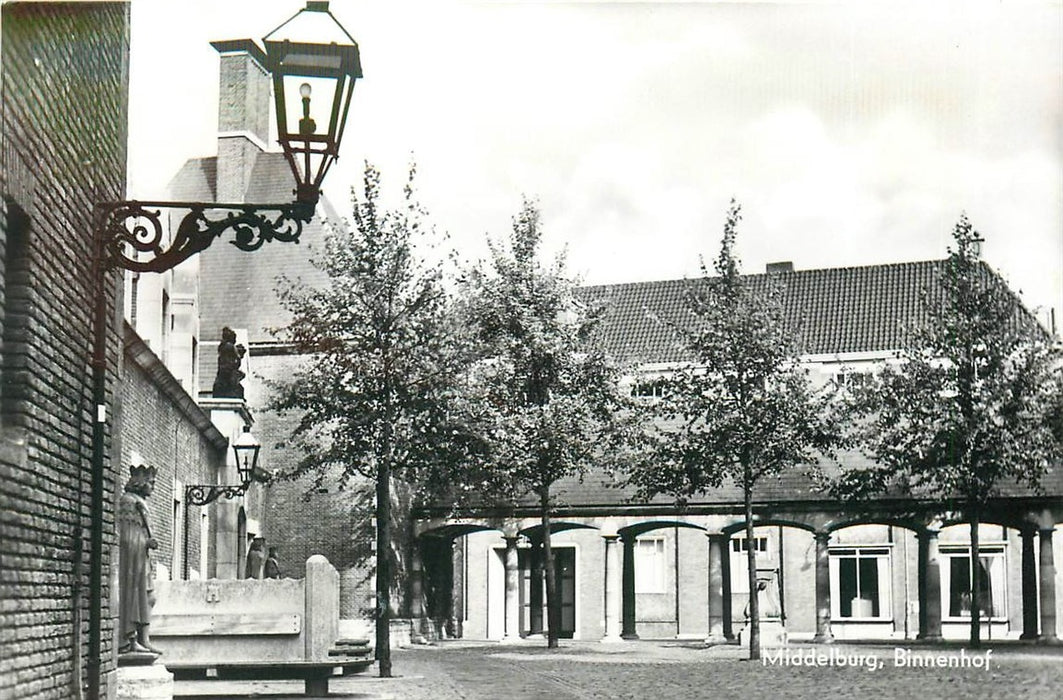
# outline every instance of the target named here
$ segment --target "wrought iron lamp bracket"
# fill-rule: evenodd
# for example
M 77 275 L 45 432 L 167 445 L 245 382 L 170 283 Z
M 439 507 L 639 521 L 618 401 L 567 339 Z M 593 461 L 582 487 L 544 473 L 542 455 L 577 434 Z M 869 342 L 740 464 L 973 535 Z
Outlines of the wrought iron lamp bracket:
M 233 499 L 241 497 L 245 494 L 247 489 L 247 485 L 204 485 L 187 485 L 185 491 L 185 500 L 188 505 L 203 506 L 210 504 L 223 496 L 227 499 Z
M 214 240 L 230 229 L 235 234 L 230 243 L 245 251 L 255 251 L 267 241 L 298 242 L 304 225 L 312 221 L 314 202 L 300 201 L 284 204 L 255 205 L 193 202 L 167 202 L 123 201 L 101 204 L 97 210 L 97 234 L 103 265 L 139 272 L 164 272 L 208 248 Z M 188 210 L 171 236 L 167 236 L 162 210 Z

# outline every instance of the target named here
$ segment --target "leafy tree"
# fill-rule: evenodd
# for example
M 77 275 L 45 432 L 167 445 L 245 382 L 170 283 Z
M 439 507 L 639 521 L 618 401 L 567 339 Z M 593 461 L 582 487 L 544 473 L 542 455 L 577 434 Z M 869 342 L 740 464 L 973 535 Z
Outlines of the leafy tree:
M 542 548 L 547 592 L 548 647 L 557 647 L 561 613 L 554 572 L 554 559 L 550 541 L 551 515 L 556 503 L 551 488 L 562 478 L 582 475 L 588 468 L 608 458 L 624 438 L 627 415 L 616 369 L 590 341 L 597 314 L 576 301 L 575 282 L 566 276 L 563 255 L 548 267 L 540 264 L 540 214 L 535 204 L 526 200 L 514 223 L 508 247 L 491 244 L 489 262 L 468 274 L 464 313 L 472 340 L 479 349 L 478 360 L 471 364 L 465 380 L 463 423 L 477 436 L 481 447 L 478 459 L 482 488 L 513 503 L 529 494 L 536 499 L 542 526 Z
M 830 424 L 827 394 L 814 392 L 798 359 L 799 350 L 792 330 L 785 325 L 781 300 L 783 288 L 774 277 L 741 277 L 734 247 L 737 226 L 741 218 L 740 207 L 733 201 L 726 220 L 720 252 L 714 263 L 714 278 L 702 264 L 703 279 L 690 281 L 686 318 L 669 323 L 689 358 L 661 381 L 663 396 L 653 405 L 655 419 L 647 455 L 628 476 L 628 483 L 636 486 L 641 497 L 667 493 L 681 503 L 731 481 L 743 490 L 746 542 L 754 542 L 753 496 L 761 482 L 792 468 L 816 463 L 820 454 L 836 445 L 839 436 Z M 751 658 L 760 658 L 760 631 L 754 546 L 747 547 Z
M 904 348 L 868 384 L 852 389 L 846 402 L 854 439 L 878 464 L 866 470 L 844 472 L 833 484 L 834 495 L 852 499 L 867 498 L 891 489 L 939 503 L 943 509 L 961 508 L 970 526 L 971 614 L 970 645 L 979 646 L 982 588 L 978 528 L 987 505 L 1003 484 L 1022 483 L 1037 489 L 1049 465 L 1063 457 L 1059 424 L 1059 397 L 1063 393 L 1058 350 L 1003 282 L 979 259 L 977 247 L 982 240 L 964 215 L 953 229 L 954 242 L 935 289 L 923 293 L 929 322 L 914 330 Z
M 364 172 L 362 196 L 352 192 L 353 216 L 351 223 L 332 227 L 314 264 L 326 274 L 329 282 L 319 289 L 283 279 L 277 292 L 293 318 L 284 333 L 298 353 L 310 357 L 289 378 L 273 383 L 272 409 L 298 416 L 291 436 L 305 455 L 284 477 L 310 476 L 318 486 L 327 478 L 338 477 L 340 488 L 361 476 L 375 483 L 376 537 L 376 654 L 381 678 L 391 676 L 389 622 L 392 612 L 392 592 L 402 555 L 393 530 L 404 514 L 391 512 L 394 498 L 409 508 L 410 493 L 402 486 L 430 481 L 429 475 L 454 456 L 454 442 L 446 425 L 447 405 L 460 366 L 461 348 L 455 343 L 444 280 L 444 261 L 434 262 L 429 248 L 431 231 L 413 193 L 414 167 L 404 188 L 403 206 L 390 211 L 381 206 L 380 173 L 368 163 Z M 398 492 L 392 489 L 392 479 L 398 480 Z

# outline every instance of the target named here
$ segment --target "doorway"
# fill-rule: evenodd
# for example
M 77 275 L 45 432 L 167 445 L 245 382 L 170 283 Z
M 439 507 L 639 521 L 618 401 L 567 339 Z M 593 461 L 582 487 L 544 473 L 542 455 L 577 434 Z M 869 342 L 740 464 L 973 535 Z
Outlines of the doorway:
M 557 637 L 569 639 L 574 637 L 576 626 L 576 547 L 554 546 L 555 573 L 556 589 L 559 595 L 561 604 L 560 627 Z M 518 551 L 518 565 L 521 576 L 520 595 L 520 624 L 521 636 L 528 636 L 530 629 L 532 556 L 532 550 L 523 548 Z M 546 607 L 545 578 L 543 579 L 542 604 L 542 619 L 545 632 L 548 618 Z

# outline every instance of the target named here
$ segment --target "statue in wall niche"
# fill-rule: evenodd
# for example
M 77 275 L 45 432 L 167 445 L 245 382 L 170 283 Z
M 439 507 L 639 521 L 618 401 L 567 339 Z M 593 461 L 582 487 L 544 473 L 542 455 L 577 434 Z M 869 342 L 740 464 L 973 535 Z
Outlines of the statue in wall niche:
M 162 652 L 151 645 L 149 637 L 151 610 L 155 602 L 154 581 L 150 551 L 159 545 L 152 536 L 148 517 L 147 500 L 155 489 L 156 467 L 133 465 L 118 506 L 119 548 L 119 655 L 146 657 L 151 661 Z
M 228 327 L 223 327 L 218 353 L 217 372 L 212 392 L 214 398 L 244 398 L 244 389 L 241 382 L 245 375 L 240 369 L 243 357 L 246 351 L 244 346 L 236 343 L 236 333 Z

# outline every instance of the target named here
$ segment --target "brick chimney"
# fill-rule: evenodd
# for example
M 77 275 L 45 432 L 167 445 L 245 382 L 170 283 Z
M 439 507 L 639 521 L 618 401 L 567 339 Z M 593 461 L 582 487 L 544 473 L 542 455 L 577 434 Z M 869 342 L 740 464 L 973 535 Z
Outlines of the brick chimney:
M 216 202 L 244 203 L 252 169 L 259 153 L 266 150 L 269 133 L 270 101 L 270 79 L 265 67 L 266 59 L 263 50 L 251 39 L 217 41 L 210 43 L 220 55 L 219 131 L 218 136 Z
M 782 261 L 780 262 L 770 262 L 766 264 L 766 273 L 771 274 L 793 272 L 794 270 L 794 266 L 792 261 Z

